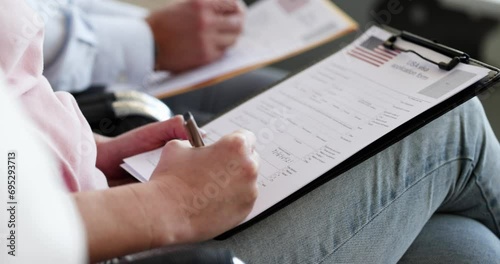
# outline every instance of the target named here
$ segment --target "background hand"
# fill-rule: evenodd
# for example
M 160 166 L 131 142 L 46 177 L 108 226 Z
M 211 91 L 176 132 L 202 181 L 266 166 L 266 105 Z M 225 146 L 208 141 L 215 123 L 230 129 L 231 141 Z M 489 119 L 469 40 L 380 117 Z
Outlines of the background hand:
M 182 116 L 176 116 L 166 121 L 150 124 L 134 130 L 114 138 L 109 138 L 96 135 L 97 149 L 97 159 L 96 166 L 107 176 L 109 186 L 123 185 L 127 183 L 136 182 L 136 180 L 118 166 L 123 162 L 123 159 L 131 156 L 163 147 L 169 141 L 173 139 L 188 139 L 184 127 L 184 120 Z
M 228 47 L 232 46 L 236 41 L 242 30 L 244 21 L 244 6 L 240 0 L 175 0 L 164 8 L 154 12 L 146 19 L 150 26 L 154 36 L 157 47 L 157 59 L 156 63 L 159 70 L 164 70 L 174 72 L 180 72 L 209 63 L 221 57 Z
M 163 150 L 160 163 L 155 170 L 149 183 L 157 186 L 160 194 L 155 196 L 158 203 L 151 204 L 156 207 L 156 211 L 165 211 L 172 215 L 178 216 L 176 227 L 183 231 L 186 237 L 174 239 L 178 241 L 195 242 L 215 237 L 242 222 L 250 212 L 257 197 L 258 191 L 256 181 L 258 173 L 258 156 L 254 149 L 256 140 L 254 135 L 247 131 L 239 131 L 224 137 L 214 144 L 207 147 L 197 148 L 191 148 L 188 142 L 175 140 L 168 143 Z M 158 234 L 165 234 L 174 233 L 162 229 L 166 225 L 161 218 L 153 226 L 158 229 L 151 233 Z M 160 244 L 167 244 L 170 238 L 162 237 Z

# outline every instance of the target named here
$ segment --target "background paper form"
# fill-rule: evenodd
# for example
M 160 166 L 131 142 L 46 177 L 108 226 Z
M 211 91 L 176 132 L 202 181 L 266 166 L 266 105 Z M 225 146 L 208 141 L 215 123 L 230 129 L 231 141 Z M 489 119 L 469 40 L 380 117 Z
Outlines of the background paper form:
M 235 46 L 229 49 L 223 58 L 205 66 L 177 75 L 169 76 L 165 73 L 158 73 L 151 76 L 144 84 L 143 91 L 155 96 L 164 98 L 216 83 L 243 73 L 301 53 L 355 30 L 357 26 L 355 22 L 328 0 L 260 0 L 248 8 L 243 32 Z M 126 85 L 119 85 L 110 86 L 111 90 L 131 89 Z

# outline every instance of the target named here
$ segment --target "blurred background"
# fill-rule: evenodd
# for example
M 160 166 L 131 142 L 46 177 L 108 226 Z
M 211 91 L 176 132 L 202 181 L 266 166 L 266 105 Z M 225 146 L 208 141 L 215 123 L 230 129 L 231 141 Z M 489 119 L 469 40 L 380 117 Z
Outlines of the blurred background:
M 375 22 L 386 24 L 397 28 L 406 30 L 454 47 L 463 51 L 478 59 L 500 68 L 500 9 L 500 0 L 355 0 L 337 0 L 332 1 L 358 22 L 361 30 L 364 30 Z M 297 71 L 327 55 L 338 50 L 354 39 L 358 34 L 353 33 L 345 37 L 288 60 L 276 64 L 273 66 L 293 72 Z M 496 135 L 500 138 L 500 91 L 493 89 L 480 96 Z M 160 7 L 170 0 L 122 0 L 128 2 L 150 8 Z M 394 4 L 395 2 L 399 3 L 401 12 L 397 14 L 391 14 L 388 7 L 389 3 Z M 245 0 L 248 5 L 257 0 Z

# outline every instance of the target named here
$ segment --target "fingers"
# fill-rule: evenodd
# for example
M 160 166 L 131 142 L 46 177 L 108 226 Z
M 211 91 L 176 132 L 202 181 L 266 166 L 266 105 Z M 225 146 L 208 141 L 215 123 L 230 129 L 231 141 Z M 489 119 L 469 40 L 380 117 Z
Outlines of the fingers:
M 214 45 L 209 48 L 209 51 L 206 51 L 202 56 L 204 59 L 201 60 L 202 64 L 200 65 L 203 65 L 217 60 L 221 58 L 224 54 L 225 48 L 219 47 L 215 45 Z
M 256 144 L 257 140 L 255 134 L 247 130 L 240 130 L 234 133 L 237 134 L 241 134 L 246 139 L 245 144 L 245 148 L 246 152 L 244 153 L 249 156 L 248 157 L 246 164 L 246 166 L 244 166 L 245 171 L 246 169 L 246 174 L 250 176 L 250 179 L 254 180 L 257 178 L 260 162 L 260 157 L 256 150 L 255 152 Z
M 221 141 L 227 145 L 231 151 L 238 153 L 240 155 L 244 155 L 249 156 L 253 154 L 255 150 L 256 140 L 255 135 L 251 132 L 247 130 L 239 130 L 222 138 Z
M 232 46 L 237 42 L 238 38 L 238 36 L 234 34 L 219 34 L 216 38 L 216 45 L 219 51 L 223 52 L 228 48 Z
M 250 156 L 251 164 L 254 169 L 253 169 L 258 175 L 258 170 L 260 167 L 260 157 L 258 153 L 259 152 L 253 151 L 252 155 Z
M 163 142 L 163 144 L 168 141 L 174 139 L 187 139 L 187 134 L 184 127 L 184 120 L 182 116 L 178 115 L 170 119 L 165 121 L 151 124 L 143 127 L 143 133 L 142 137 L 152 139 L 158 142 Z
M 247 6 L 246 3 L 242 0 L 237 0 L 238 9 L 239 8 L 241 13 L 245 14 L 247 10 Z
M 165 161 L 167 161 L 171 159 L 177 159 L 174 157 L 182 157 L 186 155 L 191 148 L 192 148 L 190 143 L 188 141 L 184 140 L 172 140 L 168 142 L 167 142 L 163 148 L 161 153 L 160 162 Z
M 228 48 L 234 45 L 237 41 L 242 30 L 243 26 L 243 17 L 240 15 L 219 15 L 216 20 L 214 29 L 216 30 L 214 37 L 215 44 L 218 49 L 223 52 Z
M 241 0 L 211 0 L 210 2 L 212 6 L 212 15 L 214 16 L 213 27 L 219 32 L 226 33 L 230 32 L 239 34 L 242 30 L 244 22 L 244 7 L 241 3 Z
M 255 148 L 254 146 L 251 150 L 252 152 L 250 153 L 252 153 L 250 157 L 256 164 L 260 164 L 260 156 L 256 150 L 255 152 Z
M 222 57 L 227 49 L 236 42 L 237 35 L 241 33 L 244 22 L 244 6 L 240 0 L 187 0 L 183 1 L 172 1 L 172 3 L 157 11 L 152 12 L 146 20 L 151 28 L 158 50 L 157 63 L 158 69 L 165 70 L 175 73 L 181 72 L 210 63 Z
M 167 142 L 173 139 L 187 139 L 187 135 L 184 126 L 184 120 L 182 116 L 176 116 L 164 122 L 158 122 L 147 125 L 131 131 L 125 134 L 120 137 L 134 152 L 141 151 L 143 152 L 155 149 L 163 146 Z
M 244 17 L 239 0 L 237 1 L 232 1 L 238 10 L 231 13 L 221 13 L 215 14 L 214 27 L 216 35 L 215 34 L 217 48 L 223 52 L 229 47 L 233 46 L 237 41 L 240 34 L 243 30 L 244 22 Z
M 254 153 L 256 145 L 257 140 L 255 135 L 254 133 L 247 130 L 242 129 L 237 131 L 236 130 L 235 134 L 240 134 L 246 139 L 245 143 L 246 148 L 248 149 L 250 154 Z
M 224 14 L 237 13 L 242 12 L 242 10 L 241 3 L 237 0 L 209 0 L 208 3 L 212 9 L 216 12 L 220 14 Z
M 184 140 L 170 140 L 165 146 L 163 151 L 166 153 L 176 153 L 182 150 L 192 149 L 190 148 L 192 148 L 190 143 L 188 141 Z
M 216 19 L 214 23 L 215 24 L 214 26 L 218 32 L 223 33 L 231 33 L 238 34 L 242 32 L 244 21 L 244 17 L 240 14 L 235 14 L 231 15 L 217 15 Z

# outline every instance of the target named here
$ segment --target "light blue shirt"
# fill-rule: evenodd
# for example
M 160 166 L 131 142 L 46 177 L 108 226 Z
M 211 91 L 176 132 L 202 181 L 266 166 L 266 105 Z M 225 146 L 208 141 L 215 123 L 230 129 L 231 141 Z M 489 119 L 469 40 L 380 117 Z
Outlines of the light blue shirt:
M 107 85 L 117 83 L 126 83 L 140 86 L 153 71 L 154 63 L 154 41 L 152 33 L 148 25 L 144 19 L 148 14 L 147 10 L 132 5 L 110 0 L 27 0 L 45 22 L 44 62 L 45 66 L 44 74 L 55 90 L 72 91 L 81 91 L 92 85 Z

